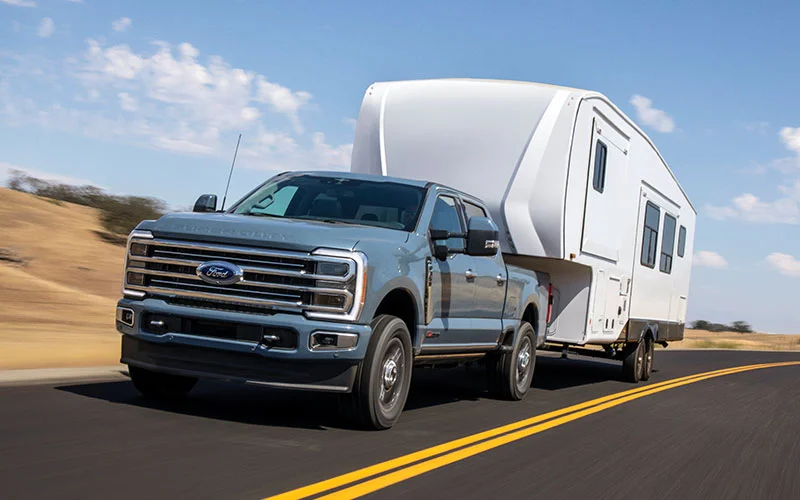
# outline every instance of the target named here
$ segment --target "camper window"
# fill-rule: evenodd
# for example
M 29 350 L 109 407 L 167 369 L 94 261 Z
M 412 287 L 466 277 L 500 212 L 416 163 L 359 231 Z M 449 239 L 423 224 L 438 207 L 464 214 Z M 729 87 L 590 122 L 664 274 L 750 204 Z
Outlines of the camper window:
M 660 220 L 660 210 L 656 205 L 651 202 L 647 202 L 643 234 L 641 258 L 641 265 L 654 269 L 656 258 L 659 220 Z
M 686 229 L 684 226 L 680 226 L 678 244 L 678 256 L 682 258 L 685 254 L 686 234 Z
M 660 262 L 660 271 L 669 274 L 671 273 L 673 257 L 673 250 L 675 241 L 676 219 L 672 216 L 666 213 L 665 216 L 663 226 L 663 235 Z
M 603 193 L 604 189 L 606 168 L 606 164 L 607 150 L 606 146 L 602 141 L 598 140 L 596 145 L 593 180 L 593 186 L 596 191 Z

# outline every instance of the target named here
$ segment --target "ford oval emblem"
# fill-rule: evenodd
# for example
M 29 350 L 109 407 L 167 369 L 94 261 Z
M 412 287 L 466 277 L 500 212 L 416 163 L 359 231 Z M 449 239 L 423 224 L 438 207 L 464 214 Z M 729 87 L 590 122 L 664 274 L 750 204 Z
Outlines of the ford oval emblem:
M 201 279 L 207 283 L 217 285 L 230 285 L 242 281 L 243 277 L 243 270 L 238 266 L 229 262 L 219 261 L 210 261 L 202 264 L 197 267 L 196 273 Z

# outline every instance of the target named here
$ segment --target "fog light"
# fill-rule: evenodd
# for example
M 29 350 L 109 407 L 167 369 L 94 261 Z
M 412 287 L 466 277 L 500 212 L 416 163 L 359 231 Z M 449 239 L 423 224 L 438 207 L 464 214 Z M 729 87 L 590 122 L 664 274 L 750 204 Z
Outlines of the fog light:
M 310 337 L 310 349 L 315 351 L 320 350 L 326 350 L 349 349 L 353 348 L 357 345 L 358 335 L 354 333 L 314 332 Z
M 116 319 L 121 323 L 125 324 L 126 326 L 133 327 L 134 323 L 134 310 L 127 308 L 118 307 L 116 311 Z

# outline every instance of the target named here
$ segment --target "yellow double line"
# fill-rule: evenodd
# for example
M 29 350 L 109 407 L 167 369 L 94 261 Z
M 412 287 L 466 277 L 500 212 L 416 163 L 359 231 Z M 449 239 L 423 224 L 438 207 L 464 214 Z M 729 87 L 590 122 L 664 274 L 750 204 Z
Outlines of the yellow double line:
M 649 395 L 712 378 L 765 368 L 800 365 L 799 361 L 748 365 L 702 373 L 678 378 L 606 396 L 461 438 L 303 487 L 270 497 L 264 500 L 276 500 L 303 499 L 346 486 L 350 486 L 316 498 L 330 500 L 352 499 L 371 493 L 408 479 L 558 426 Z

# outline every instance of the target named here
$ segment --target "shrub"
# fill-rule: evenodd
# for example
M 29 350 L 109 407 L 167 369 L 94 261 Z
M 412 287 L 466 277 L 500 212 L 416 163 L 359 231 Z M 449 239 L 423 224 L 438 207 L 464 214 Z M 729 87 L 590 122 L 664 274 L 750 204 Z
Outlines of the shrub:
M 141 220 L 158 218 L 167 211 L 166 204 L 161 200 L 149 197 L 133 196 L 118 196 L 109 194 L 95 186 L 87 185 L 79 186 L 62 183 L 56 183 L 36 178 L 18 170 L 11 170 L 7 186 L 11 189 L 36 195 L 52 200 L 72 203 L 99 209 L 101 213 L 101 223 L 111 236 L 108 240 L 115 240 L 114 236 L 127 235 Z
M 729 325 L 714 323 L 704 320 L 696 320 L 691 323 L 691 328 L 697 330 L 702 330 L 714 332 L 718 332 L 731 331 L 741 333 L 752 333 L 753 331 L 750 325 L 744 321 L 736 321 Z

